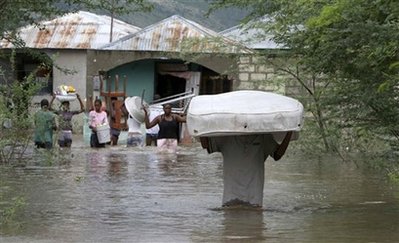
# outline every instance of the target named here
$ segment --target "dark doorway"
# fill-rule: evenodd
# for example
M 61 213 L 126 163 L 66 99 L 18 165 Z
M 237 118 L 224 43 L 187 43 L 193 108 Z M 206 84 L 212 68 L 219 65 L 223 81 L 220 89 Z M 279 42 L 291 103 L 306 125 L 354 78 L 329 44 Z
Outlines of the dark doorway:
M 232 80 L 228 79 L 227 75 L 222 75 L 218 73 L 204 67 L 203 67 L 201 75 L 200 92 L 200 94 L 215 94 L 229 92 L 232 90 Z
M 40 60 L 30 55 L 18 54 L 16 64 L 16 76 L 17 80 L 21 81 L 28 77 L 27 76 L 34 72 L 34 78 L 33 82 L 40 83 L 43 87 L 36 93 L 40 95 L 47 94 L 52 94 L 53 88 L 52 67 L 46 65 Z M 46 55 L 43 52 L 42 55 Z
M 163 98 L 177 94 L 183 93 L 185 92 L 186 84 L 186 79 L 173 76 L 168 74 L 164 75 L 158 74 L 157 77 L 155 85 L 155 93 L 160 95 Z

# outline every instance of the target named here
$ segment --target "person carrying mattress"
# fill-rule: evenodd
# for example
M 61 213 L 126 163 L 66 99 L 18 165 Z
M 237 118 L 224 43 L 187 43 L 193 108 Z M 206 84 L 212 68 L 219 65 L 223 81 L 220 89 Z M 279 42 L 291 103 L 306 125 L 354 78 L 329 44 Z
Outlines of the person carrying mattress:
M 280 145 L 277 143 L 271 134 L 238 135 L 232 136 L 204 137 L 200 137 L 201 144 L 203 148 L 207 149 L 208 153 L 221 152 L 223 156 L 223 180 L 224 184 L 223 199 L 223 207 L 239 206 L 262 207 L 263 201 L 264 171 L 264 163 L 269 155 L 276 161 L 280 159 L 285 153 L 291 139 L 292 132 L 288 131 Z

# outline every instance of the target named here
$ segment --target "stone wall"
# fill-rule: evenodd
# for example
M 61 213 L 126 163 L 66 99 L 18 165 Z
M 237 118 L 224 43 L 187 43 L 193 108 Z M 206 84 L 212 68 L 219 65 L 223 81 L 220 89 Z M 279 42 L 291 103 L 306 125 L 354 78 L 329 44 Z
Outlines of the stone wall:
M 303 89 L 295 79 L 289 74 L 280 69 L 288 66 L 290 62 L 277 57 L 270 57 L 264 58 L 253 55 L 254 56 L 244 56 L 239 59 L 237 81 L 236 80 L 235 90 L 260 90 L 272 92 L 290 96 L 299 97 L 303 96 Z

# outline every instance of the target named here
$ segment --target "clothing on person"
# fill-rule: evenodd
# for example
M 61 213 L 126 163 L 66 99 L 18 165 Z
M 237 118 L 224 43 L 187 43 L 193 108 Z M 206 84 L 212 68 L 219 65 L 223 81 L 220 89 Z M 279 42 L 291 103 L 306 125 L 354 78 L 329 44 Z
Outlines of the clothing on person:
M 61 130 L 59 134 L 59 136 L 58 143 L 60 147 L 70 147 L 72 143 L 72 130 Z
M 117 141 L 119 138 L 119 136 L 121 132 L 121 130 L 113 127 L 110 128 L 110 132 L 111 138 L 113 135 L 116 139 Z
M 98 111 L 93 110 L 89 112 L 89 125 L 93 127 L 96 127 L 104 124 L 108 124 L 107 113 L 104 111 L 96 112 Z
M 59 126 L 61 130 L 72 130 L 73 125 L 72 124 L 72 118 L 73 116 L 78 114 L 82 112 L 80 111 L 76 111 L 62 110 L 60 111 L 55 111 L 54 113 L 60 116 Z
M 147 111 L 144 107 L 145 117 L 145 123 L 147 129 L 154 127 L 155 125 L 159 125 L 159 130 L 158 134 L 157 147 L 161 153 L 165 147 L 165 144 L 168 144 L 169 149 L 167 151 L 177 152 L 177 148 L 179 133 L 179 123 L 186 122 L 186 117 L 175 114 L 172 113 L 172 108 L 171 104 L 165 104 L 163 107 L 164 114 L 160 115 L 156 117 L 150 122 Z M 160 143 L 158 142 L 162 139 L 168 139 L 168 142 L 164 141 Z M 170 142 L 174 139 L 177 142 Z
M 127 140 L 127 146 L 130 147 L 142 147 L 143 145 L 143 136 L 140 134 L 129 134 Z
M 97 133 L 93 132 L 92 133 L 90 137 L 90 147 L 95 148 L 103 148 L 105 147 L 105 143 L 99 143 L 99 142 L 98 138 Z
M 56 115 L 52 112 L 48 110 L 48 102 L 46 99 L 47 103 L 42 101 L 42 108 L 38 111 L 35 113 L 34 118 L 35 127 L 34 136 L 34 141 L 37 148 L 44 148 L 51 149 L 53 145 L 53 132 L 56 128 L 56 124 L 55 119 Z
M 107 113 L 104 111 L 100 110 L 100 111 L 93 110 L 89 112 L 89 127 L 93 128 L 92 129 L 92 133 L 90 139 L 90 146 L 92 147 L 96 147 L 100 148 L 101 147 L 105 147 L 105 143 L 99 143 L 96 131 L 95 132 L 95 128 L 104 124 L 108 124 Z
M 157 146 L 158 135 L 157 133 L 155 134 L 150 134 L 146 133 L 146 146 L 151 146 L 153 143 L 154 141 L 154 145 Z
M 159 129 L 157 142 L 157 146 L 160 151 L 170 152 L 174 153 L 177 151 L 178 139 L 178 134 L 179 124 L 174 117 L 173 115 L 170 120 L 165 119 L 165 115 L 161 115 L 161 119 L 158 125 L 159 125 Z
M 170 139 L 177 139 L 178 137 L 178 127 L 179 125 L 173 115 L 171 118 L 171 120 L 167 120 L 165 117 L 165 115 L 161 115 L 161 119 L 158 125 L 159 125 L 158 139 L 165 139 L 163 138 Z
M 263 202 L 264 170 L 264 163 L 268 156 L 273 156 L 278 144 L 270 134 L 261 134 L 257 135 L 226 136 L 216 137 L 212 137 L 208 138 L 208 153 L 221 152 L 223 156 L 223 181 L 224 185 L 223 198 L 223 206 L 230 206 L 235 203 L 248 204 L 254 206 L 262 206 Z
M 157 145 L 158 134 L 159 130 L 159 126 L 157 125 L 154 126 L 154 127 L 147 129 L 146 130 L 146 144 L 147 146 L 151 146 L 154 141 L 155 146 L 156 145 Z M 151 121 L 157 117 L 161 113 L 154 109 L 155 110 L 151 110 L 151 112 L 149 116 L 149 120 Z
M 72 117 L 75 115 L 80 113 L 80 111 L 75 111 L 64 110 L 60 111 L 55 111 L 54 113 L 58 115 L 59 115 L 60 119 L 59 120 L 59 126 L 61 131 L 59 133 L 58 143 L 60 147 L 70 147 L 72 143 L 72 126 L 73 128 L 72 121 Z
M 127 146 L 143 146 L 143 137 L 141 129 L 141 123 L 136 121 L 136 120 L 129 115 L 128 120 L 127 118 L 128 131 Z
M 70 108 L 70 102 L 65 100 L 61 101 L 62 109 L 59 111 L 53 111 L 52 106 L 53 102 L 57 96 L 54 94 L 51 101 L 48 109 L 52 111 L 59 116 L 59 127 L 60 129 L 59 134 L 58 143 L 60 147 L 71 147 L 72 143 L 72 132 L 73 128 L 72 121 L 73 116 L 78 114 L 84 112 L 84 106 L 79 94 L 76 94 L 78 100 L 80 104 L 80 110 L 78 111 L 70 111 L 69 106 Z
M 162 151 L 173 153 L 176 153 L 178 144 L 177 139 L 170 139 L 165 138 L 161 139 L 158 139 L 157 142 L 157 146 L 161 152 Z
M 125 117 L 122 110 L 122 106 L 124 105 L 124 101 L 118 100 L 118 97 L 111 97 L 111 104 L 109 113 L 111 134 L 111 140 L 110 144 L 114 146 L 118 144 L 119 136 L 121 132 L 122 128 L 122 126 L 125 122 Z

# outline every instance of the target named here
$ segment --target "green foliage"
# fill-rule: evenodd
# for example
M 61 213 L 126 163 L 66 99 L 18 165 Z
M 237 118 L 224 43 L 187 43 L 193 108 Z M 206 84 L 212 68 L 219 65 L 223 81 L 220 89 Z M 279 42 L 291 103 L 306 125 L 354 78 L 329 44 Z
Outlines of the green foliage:
M 16 197 L 12 199 L 12 204 L 7 207 L 3 209 L 0 213 L 2 217 L 0 219 L 0 226 L 4 226 L 2 227 L 9 226 L 13 226 L 11 227 L 19 226 L 15 224 L 15 219 L 18 214 L 26 204 L 26 202 L 24 198 L 22 197 Z
M 0 0 L 0 30 L 1 34 L 0 38 L 10 42 L 18 49 L 10 50 L 0 50 L 0 53 L 3 58 L 9 58 L 11 65 L 7 71 L 12 75 L 5 77 L 5 70 L 0 70 L 4 74 L 0 89 L 0 164 L 9 164 L 19 160 L 23 157 L 31 140 L 32 128 L 31 102 L 32 98 L 42 86 L 43 84 L 35 81 L 36 69 L 28 76 L 18 80 L 12 77 L 16 72 L 16 55 L 29 55 L 40 63 L 37 69 L 44 66 L 52 67 L 53 63 L 50 57 L 35 50 L 24 48 L 24 43 L 18 35 L 17 30 L 22 26 L 30 24 L 38 25 L 39 21 L 64 14 L 68 10 L 64 10 L 66 5 L 78 7 L 86 5 L 92 1 L 88 0 L 28 0 L 24 1 L 4 0 Z
M 153 6 L 145 0 L 23 0 L 0 0 L 0 30 L 1 34 L 0 39 L 5 39 L 11 42 L 17 47 L 24 47 L 24 42 L 19 37 L 17 31 L 18 28 L 28 25 L 39 25 L 39 21 L 44 20 L 82 9 L 98 10 L 105 11 L 113 17 L 115 15 L 123 15 L 134 12 L 147 12 L 152 10 Z
M 42 84 L 37 82 L 33 82 L 35 77 L 34 72 L 22 80 L 15 80 L 12 82 L 4 84 L 0 86 L 0 164 L 9 164 L 19 161 L 24 155 L 28 146 L 31 141 L 33 119 L 30 110 L 31 100 L 32 98 L 42 86 Z M 15 52 L 13 51 L 10 57 L 10 62 L 15 64 Z M 14 66 L 11 67 L 14 71 Z
M 23 196 L 15 196 L 15 195 L 8 201 L 5 200 L 6 194 L 11 192 L 7 191 L 8 186 L 6 181 L 2 180 L 0 180 L 0 227 L 4 230 L 9 229 L 14 231 L 18 229 L 20 225 L 16 219 L 17 217 L 25 206 L 26 205 L 26 201 Z
M 21 27 L 27 25 L 37 25 L 38 21 L 61 15 L 66 13 L 63 6 L 67 5 L 72 6 L 73 5 L 77 7 L 84 5 L 91 0 L 88 0 L 50 0 L 0 0 L 0 39 L 6 39 L 13 43 L 16 46 L 23 46 L 24 44 L 22 40 L 17 35 L 16 30 Z
M 287 72 L 294 76 L 307 92 L 311 101 L 307 107 L 314 117 L 318 128 L 322 133 L 325 146 L 335 149 L 342 141 L 341 136 L 346 133 L 360 140 L 357 136 L 356 131 L 367 131 L 368 136 L 372 138 L 379 137 L 395 147 L 399 144 L 399 112 L 397 104 L 398 92 L 399 26 L 399 6 L 396 1 L 366 0 L 282 0 L 250 1 L 242 2 L 234 0 L 214 0 L 212 6 L 216 8 L 236 6 L 251 9 L 251 13 L 244 22 L 253 27 L 259 28 L 264 37 L 271 34 L 275 42 L 284 45 L 290 49 L 292 57 L 298 60 L 296 65 L 301 72 Z M 339 129 L 346 129 L 345 133 Z
M 399 184 L 399 169 L 395 168 L 393 169 L 388 171 L 388 176 L 390 180 L 391 181 L 397 184 Z

